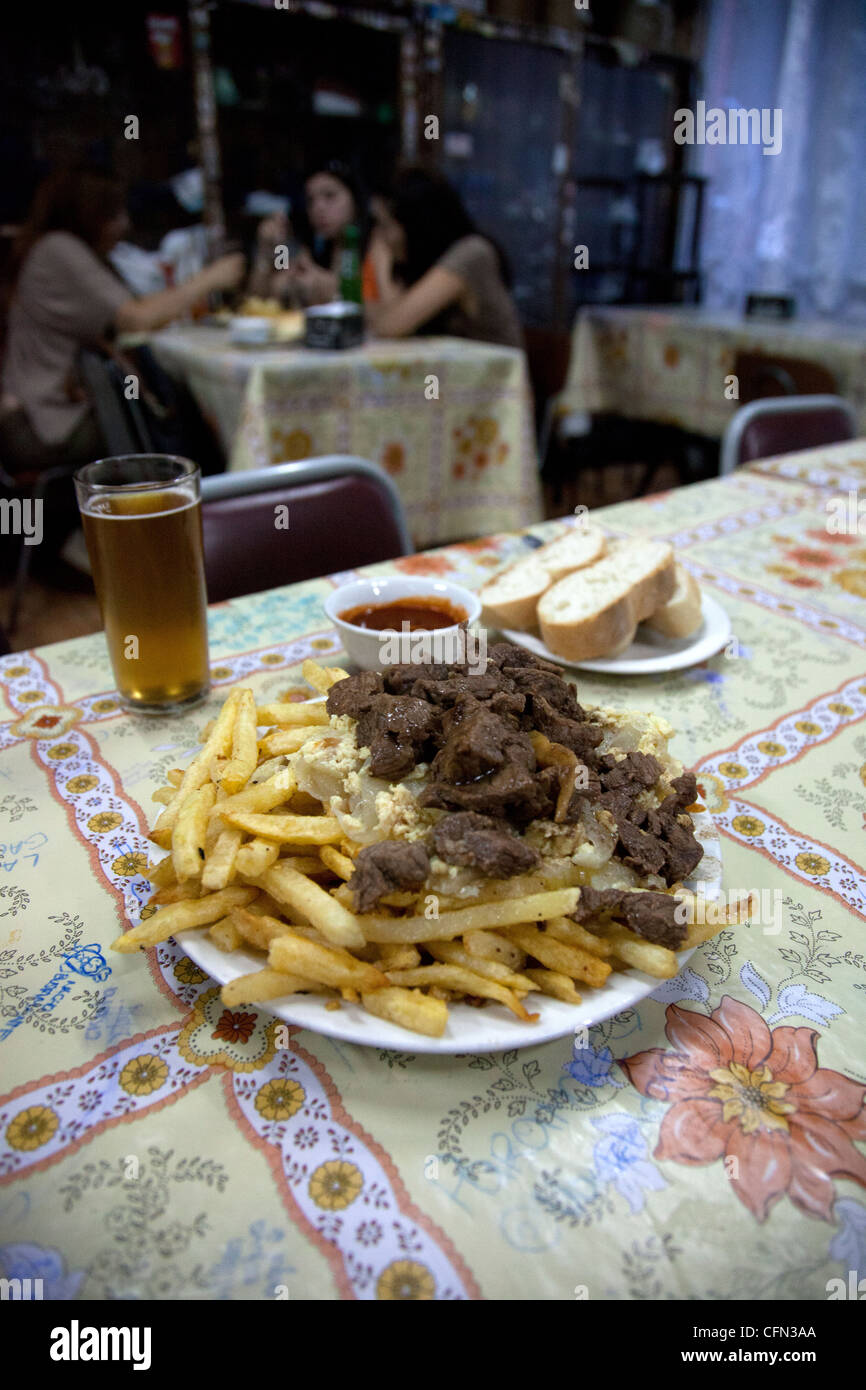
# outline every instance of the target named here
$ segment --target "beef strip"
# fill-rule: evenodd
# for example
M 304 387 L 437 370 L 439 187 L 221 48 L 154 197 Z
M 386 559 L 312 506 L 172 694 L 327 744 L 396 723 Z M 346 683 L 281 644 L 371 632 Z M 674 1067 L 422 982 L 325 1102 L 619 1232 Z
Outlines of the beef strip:
M 382 676 L 378 672 L 366 671 L 340 681 L 331 686 L 327 696 L 326 708 L 329 715 L 347 715 L 356 719 L 370 707 L 372 699 L 384 689 Z
M 411 687 L 421 678 L 442 681 L 446 680 L 454 673 L 462 674 L 465 668 L 459 665 L 451 667 L 443 664 L 423 663 L 412 663 L 388 667 L 383 673 L 384 688 L 387 693 L 399 695 L 411 693 Z
M 618 824 L 620 838 L 618 847 L 622 852 L 623 862 L 642 876 L 649 874 L 657 874 L 662 870 L 666 858 L 664 848 L 658 837 L 642 830 L 626 820 Z
M 553 742 L 558 743 L 575 752 L 580 760 L 594 767 L 596 760 L 595 750 L 602 739 L 603 733 L 600 727 L 583 719 L 566 715 L 554 708 L 544 696 L 534 695 L 530 697 L 531 711 L 523 717 L 524 727 L 535 729 Z
M 370 770 L 373 776 L 394 780 L 407 774 L 423 756 L 425 749 L 433 734 L 436 721 L 436 712 L 424 701 L 408 696 L 397 696 L 381 693 L 370 697 L 367 708 L 358 717 L 356 741 L 360 747 L 369 747 L 371 752 Z
M 482 873 L 495 878 L 507 878 L 534 867 L 540 857 L 537 852 L 491 817 L 469 812 L 459 812 L 446 815 L 437 823 L 433 831 L 433 842 L 436 853 L 447 863 L 478 868 Z
M 382 897 L 393 891 L 419 888 L 424 884 L 429 870 L 429 856 L 421 844 L 397 841 L 383 841 L 360 850 L 355 860 L 354 872 L 347 885 L 354 896 L 355 910 L 362 913 L 370 912 Z
M 686 937 L 686 921 L 680 922 L 675 918 L 679 904 L 677 899 L 662 892 L 617 890 L 596 890 L 590 887 L 581 888 L 580 899 L 572 918 L 581 924 L 597 914 L 607 915 L 622 922 L 638 935 L 651 942 L 677 950 Z
M 620 760 L 609 754 L 603 756 L 600 760 L 600 779 L 605 790 L 614 790 L 620 788 L 634 788 L 632 795 L 641 789 L 647 789 L 655 785 L 662 772 L 662 765 L 654 756 L 636 751 L 630 751 Z

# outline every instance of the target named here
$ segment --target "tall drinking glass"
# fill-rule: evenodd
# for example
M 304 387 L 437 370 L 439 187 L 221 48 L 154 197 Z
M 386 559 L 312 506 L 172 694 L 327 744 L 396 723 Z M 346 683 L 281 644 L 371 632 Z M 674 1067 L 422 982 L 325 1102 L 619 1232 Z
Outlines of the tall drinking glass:
M 75 488 L 117 688 L 126 709 L 151 714 L 164 714 L 184 710 L 201 701 L 209 691 L 209 674 L 199 468 L 187 459 L 164 455 L 129 455 L 93 462 L 75 473 Z

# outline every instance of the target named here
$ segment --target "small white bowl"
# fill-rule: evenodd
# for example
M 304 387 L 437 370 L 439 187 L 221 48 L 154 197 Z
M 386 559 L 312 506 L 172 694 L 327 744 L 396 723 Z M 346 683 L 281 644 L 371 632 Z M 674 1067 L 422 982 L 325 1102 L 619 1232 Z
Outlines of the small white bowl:
M 386 633 L 361 627 L 340 618 L 339 613 L 365 604 L 376 605 L 396 602 L 402 599 L 441 597 L 466 612 L 466 622 L 432 630 L 416 630 L 408 636 L 410 645 L 425 632 L 435 651 L 436 639 L 446 638 L 444 646 L 448 650 L 448 635 L 453 645 L 461 627 L 466 627 L 480 616 L 482 605 L 476 595 L 467 589 L 447 581 L 425 577 L 389 576 L 350 582 L 337 589 L 327 597 L 324 603 L 325 612 L 339 633 L 344 647 L 351 659 L 362 669 L 380 671 L 392 664 L 400 664 L 401 656 L 381 656 L 386 640 Z M 435 654 L 431 654 L 430 660 L 436 660 Z
M 273 320 L 267 317 L 247 316 L 236 316 L 231 319 L 229 327 L 229 339 L 233 344 L 244 345 L 259 345 L 268 344 L 271 340 L 273 332 Z

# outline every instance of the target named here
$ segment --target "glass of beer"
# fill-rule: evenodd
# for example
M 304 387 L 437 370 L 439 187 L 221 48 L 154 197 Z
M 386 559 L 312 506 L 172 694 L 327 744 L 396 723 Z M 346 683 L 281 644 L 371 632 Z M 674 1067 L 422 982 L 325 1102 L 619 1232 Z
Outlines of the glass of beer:
M 131 455 L 98 460 L 75 473 L 76 493 L 116 684 L 125 709 L 148 714 L 165 714 L 184 710 L 202 701 L 209 691 L 206 596 L 203 560 L 199 467 L 186 459 L 164 455 Z

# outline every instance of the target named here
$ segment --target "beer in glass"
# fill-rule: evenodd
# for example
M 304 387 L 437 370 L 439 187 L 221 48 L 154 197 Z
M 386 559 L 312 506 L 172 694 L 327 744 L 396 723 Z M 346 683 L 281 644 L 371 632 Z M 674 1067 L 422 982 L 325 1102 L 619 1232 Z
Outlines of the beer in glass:
M 199 469 L 187 459 L 161 455 L 130 455 L 93 462 L 75 473 L 76 493 L 115 680 L 124 707 L 141 713 L 162 714 L 183 710 L 201 701 L 209 691 L 206 600 L 203 560 Z

